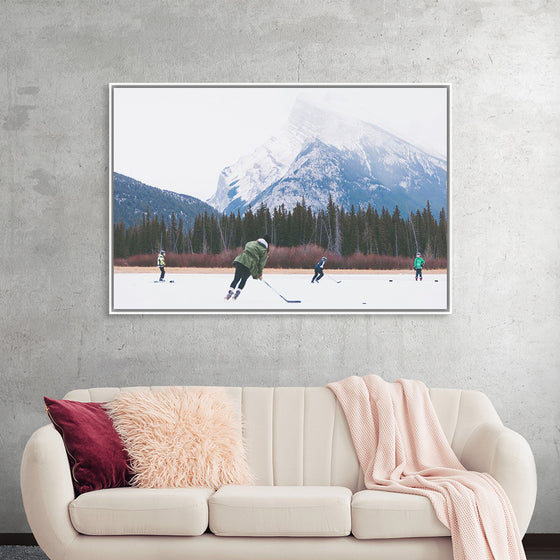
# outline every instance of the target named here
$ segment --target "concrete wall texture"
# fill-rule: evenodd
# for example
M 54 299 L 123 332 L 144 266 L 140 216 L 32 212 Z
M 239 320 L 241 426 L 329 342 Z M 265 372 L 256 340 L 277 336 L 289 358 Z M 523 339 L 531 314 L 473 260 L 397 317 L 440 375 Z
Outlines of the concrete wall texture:
M 41 396 L 59 398 L 72 388 L 147 384 L 294 385 L 320 386 L 351 374 L 377 373 L 389 380 L 405 377 L 422 379 L 428 386 L 478 389 L 488 394 L 506 424 L 528 438 L 537 459 L 539 479 L 538 503 L 529 532 L 560 532 L 559 311 L 559 222 L 560 122 L 559 7 L 557 1 L 400 0 L 326 0 L 322 2 L 194 0 L 96 2 L 5 0 L 0 7 L 3 47 L 0 53 L 0 150 L 1 226 L 0 308 L 2 312 L 0 350 L 1 401 L 0 532 L 29 532 L 19 492 L 19 464 L 24 445 L 33 430 L 47 422 Z M 452 83 L 452 278 L 453 312 L 450 316 L 108 316 L 108 83 L 118 82 L 299 82 L 306 83 Z

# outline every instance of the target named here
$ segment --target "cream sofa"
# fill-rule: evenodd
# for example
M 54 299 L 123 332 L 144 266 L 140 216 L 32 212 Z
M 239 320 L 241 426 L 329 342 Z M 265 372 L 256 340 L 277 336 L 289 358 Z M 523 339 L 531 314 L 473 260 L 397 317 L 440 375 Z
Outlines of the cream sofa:
M 36 540 L 51 560 L 184 560 L 313 559 L 452 560 L 449 532 L 437 519 L 427 497 L 366 490 L 344 415 L 329 388 L 224 388 L 239 407 L 243 419 L 250 466 L 255 477 L 254 487 L 228 486 L 215 491 L 204 489 L 180 489 L 158 490 L 127 487 L 90 492 L 75 498 L 69 466 L 62 438 L 50 424 L 39 429 L 30 438 L 25 449 L 21 469 L 21 486 L 26 515 Z M 503 425 L 488 398 L 480 392 L 432 388 L 429 393 L 444 430 L 457 456 L 467 468 L 490 473 L 503 485 L 516 514 L 521 532 L 525 533 L 534 508 L 536 493 L 536 472 L 532 452 L 523 437 Z M 113 399 L 121 388 L 101 388 L 71 391 L 64 397 L 69 400 L 102 402 Z M 133 388 L 157 391 L 163 387 Z

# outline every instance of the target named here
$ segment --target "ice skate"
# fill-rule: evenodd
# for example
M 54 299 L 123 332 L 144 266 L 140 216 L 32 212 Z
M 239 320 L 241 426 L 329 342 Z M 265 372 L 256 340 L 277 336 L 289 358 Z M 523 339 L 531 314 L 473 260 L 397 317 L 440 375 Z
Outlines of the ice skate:
M 233 299 L 236 300 L 239 296 L 241 292 L 240 288 L 239 290 L 238 288 L 233 296 Z
M 225 300 L 229 300 L 234 294 L 234 290 L 233 289 L 229 289 L 229 290 L 226 296 L 225 295 Z

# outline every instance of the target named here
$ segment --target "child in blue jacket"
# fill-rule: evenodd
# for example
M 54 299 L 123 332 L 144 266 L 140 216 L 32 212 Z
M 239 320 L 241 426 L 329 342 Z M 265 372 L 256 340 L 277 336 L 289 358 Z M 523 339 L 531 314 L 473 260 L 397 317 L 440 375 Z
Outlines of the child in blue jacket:
M 422 282 L 422 268 L 425 264 L 425 260 L 421 257 L 421 253 L 417 252 L 416 255 L 413 266 L 416 272 L 415 281 L 416 279 L 417 282 L 419 277 Z

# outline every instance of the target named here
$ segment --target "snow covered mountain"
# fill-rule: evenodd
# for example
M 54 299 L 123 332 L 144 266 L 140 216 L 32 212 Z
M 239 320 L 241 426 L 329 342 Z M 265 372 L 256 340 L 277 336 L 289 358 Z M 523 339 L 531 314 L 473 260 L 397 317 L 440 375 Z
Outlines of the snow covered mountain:
M 428 199 L 435 210 L 447 206 L 447 168 L 445 159 L 434 156 L 372 124 L 351 118 L 298 99 L 283 130 L 221 172 L 216 192 L 207 202 L 221 212 L 244 212 L 250 205 L 254 208 L 264 202 L 270 209 L 283 203 L 289 210 L 304 197 L 307 205 L 316 211 L 325 208 L 330 194 L 335 202 L 349 209 L 352 204 L 365 206 L 371 204 L 379 209 L 383 206 L 393 209 L 397 204 L 403 213 L 424 208 Z

